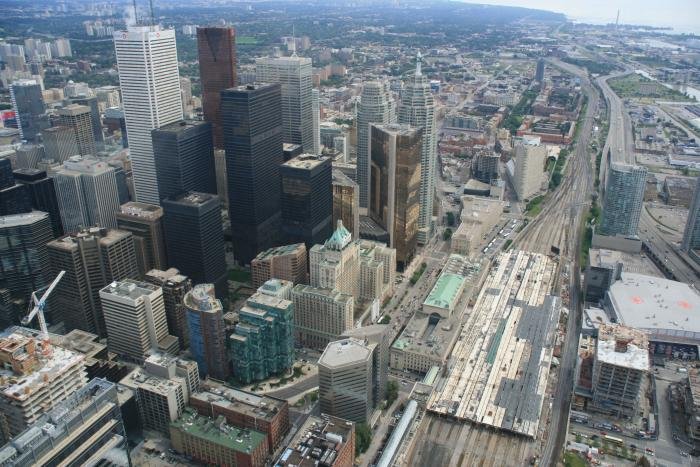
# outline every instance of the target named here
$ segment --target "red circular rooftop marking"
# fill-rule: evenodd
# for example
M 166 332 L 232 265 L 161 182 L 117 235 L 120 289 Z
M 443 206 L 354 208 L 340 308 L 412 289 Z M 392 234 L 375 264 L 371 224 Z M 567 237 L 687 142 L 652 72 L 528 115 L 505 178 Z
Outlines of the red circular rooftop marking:
M 682 308 L 688 310 L 692 309 L 692 304 L 685 300 L 680 300 L 679 302 L 678 300 L 678 305 Z
M 632 296 L 631 299 L 632 303 L 636 304 L 640 304 L 644 303 L 643 299 L 641 297 L 637 296 Z

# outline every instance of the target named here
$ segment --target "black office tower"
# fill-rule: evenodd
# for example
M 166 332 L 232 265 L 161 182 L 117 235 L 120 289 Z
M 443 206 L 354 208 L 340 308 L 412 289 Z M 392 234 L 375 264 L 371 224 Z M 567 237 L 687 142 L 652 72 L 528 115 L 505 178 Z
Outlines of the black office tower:
M 332 181 L 332 168 L 330 158 L 308 154 L 302 154 L 284 163 L 280 169 L 282 191 L 281 196 L 282 228 L 287 244 L 304 242 L 308 251 L 313 245 L 322 243 L 332 235 L 332 212 L 333 204 Z
M 55 190 L 53 178 L 47 177 L 46 172 L 38 169 L 27 168 L 14 170 L 14 178 L 17 183 L 25 186 L 30 197 L 32 206 L 34 209 L 48 213 L 50 218 L 54 238 L 64 235 L 57 198 Z
M 157 180 L 161 199 L 169 198 L 190 191 L 216 194 L 216 183 L 211 123 L 200 121 L 178 121 L 152 131 L 152 138 Z
M 182 274 L 190 277 L 195 284 L 211 283 L 215 285 L 217 298 L 227 297 L 227 273 L 220 202 L 216 195 L 205 193 L 189 192 L 162 201 L 166 248 L 169 266 L 179 269 Z M 211 135 L 209 139 L 211 145 Z
M 46 110 L 41 87 L 35 80 L 23 79 L 14 82 L 10 87 L 11 100 L 22 139 L 33 142 L 37 140 L 37 134 L 49 127 L 49 120 L 45 113 Z
M 283 162 L 283 153 L 281 105 L 281 88 L 279 84 L 261 84 L 235 87 L 222 91 L 221 109 L 228 183 L 229 211 L 235 259 L 241 264 L 248 264 L 261 251 L 277 244 L 280 225 L 280 166 Z
M 24 186 L 16 184 L 14 178 L 10 160 L 8 159 L 0 159 L 0 216 L 4 216 L 29 212 L 32 210 L 31 200 L 28 192 Z

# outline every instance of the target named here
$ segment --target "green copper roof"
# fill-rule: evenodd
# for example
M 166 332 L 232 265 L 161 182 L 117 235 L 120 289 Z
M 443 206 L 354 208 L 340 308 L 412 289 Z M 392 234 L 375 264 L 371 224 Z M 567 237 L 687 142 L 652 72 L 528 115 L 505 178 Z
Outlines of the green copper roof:
M 348 230 L 343 226 L 342 220 L 338 220 L 336 229 L 330 238 L 326 242 L 324 246 L 330 249 L 337 250 L 342 250 L 347 244 L 351 242 L 352 236 Z
M 465 277 L 456 274 L 446 273 L 441 274 L 441 275 L 423 304 L 435 307 L 447 309 L 451 309 L 465 281 Z

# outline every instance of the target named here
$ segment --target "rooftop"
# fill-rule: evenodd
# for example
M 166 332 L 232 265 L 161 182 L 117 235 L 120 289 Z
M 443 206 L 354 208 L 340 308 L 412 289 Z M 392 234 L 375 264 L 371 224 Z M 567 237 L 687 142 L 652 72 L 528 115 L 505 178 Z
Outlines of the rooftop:
M 0 216 L 0 229 L 4 228 L 8 228 L 24 226 L 30 225 L 44 218 L 48 219 L 48 214 L 44 212 L 38 211 L 31 211 L 33 212 L 4 216 Z
M 355 182 L 342 172 L 339 170 L 334 168 L 332 171 L 332 181 L 333 185 L 343 186 L 355 188 L 359 186 Z
M 208 312 L 220 312 L 222 309 L 221 301 L 215 298 L 214 284 L 199 284 L 194 286 L 192 290 L 185 295 L 184 302 L 185 306 L 193 310 Z
M 326 347 L 318 362 L 319 365 L 327 367 L 338 367 L 350 364 L 366 361 L 371 358 L 372 352 L 369 348 L 365 346 L 363 341 L 355 338 L 346 338 L 341 340 L 330 342 Z
M 661 278 L 627 272 L 623 272 L 621 279 L 612 284 L 605 302 L 611 305 L 613 309 L 606 309 L 609 313 L 613 313 L 621 323 L 634 328 L 649 330 L 652 334 L 652 340 L 663 334 L 672 339 L 681 338 L 700 339 L 700 320 L 695 313 L 700 313 L 700 296 L 695 289 L 684 283 Z
M 620 367 L 629 368 L 644 371 L 648 371 L 650 367 L 648 338 L 645 332 L 619 324 L 604 324 L 599 327 L 598 340 L 596 350 L 596 359 L 600 362 L 606 363 Z
M 95 227 L 92 227 L 51 241 L 46 245 L 52 248 L 56 248 L 70 251 L 72 249 L 76 247 L 80 239 L 83 239 L 95 237 L 99 238 L 100 244 L 109 244 L 123 239 L 133 234 L 129 232 L 120 230 Z
M 138 281 L 131 279 L 127 279 L 120 281 L 115 281 L 103 288 L 100 292 L 119 297 L 128 298 L 135 300 L 145 295 L 149 295 L 159 290 L 158 286 L 145 282 Z
M 162 217 L 163 211 L 160 206 L 144 203 L 131 201 L 121 205 L 120 214 L 124 216 L 154 220 Z
M 170 379 L 166 379 L 149 373 L 145 370 L 141 368 L 137 368 L 127 375 L 118 383 L 132 389 L 140 388 L 149 392 L 161 395 L 166 396 L 179 387 L 183 387 L 181 383 L 182 379 L 179 375 Z
M 430 293 L 423 304 L 433 307 L 446 309 L 451 311 L 454 307 L 463 289 L 466 279 L 464 276 L 450 273 L 442 273 L 436 282 Z
M 291 168 L 309 170 L 313 169 L 318 166 L 329 160 L 328 157 L 316 155 L 306 153 L 297 156 L 284 163 L 283 166 Z
M 48 357 L 41 354 L 39 344 L 36 339 L 34 330 L 17 327 L 11 327 L 0 334 L 0 355 L 7 354 L 7 359 L 2 358 L 10 367 L 0 367 L 0 391 L 5 397 L 22 401 L 28 399 L 36 392 L 49 385 L 55 380 L 71 369 L 82 364 L 85 358 L 83 354 L 55 345 L 51 346 L 52 352 Z
M 316 416 L 309 416 L 291 442 L 283 451 L 281 455 L 274 464 L 275 467 L 315 467 L 321 465 L 322 460 L 325 465 L 332 466 L 338 454 L 345 446 L 354 431 L 354 424 L 347 420 L 323 414 L 320 418 Z
M 259 253 L 254 260 L 258 260 L 258 261 L 270 258 L 276 256 L 281 256 L 291 254 L 297 254 L 301 249 L 305 249 L 305 243 L 297 243 L 293 244 L 280 246 L 270 248 Z
M 661 277 L 661 274 L 652 262 L 646 256 L 639 253 L 631 253 L 613 250 L 598 248 L 591 248 L 589 251 L 589 262 L 592 267 L 612 268 L 618 263 L 622 263 L 622 270 L 626 272 L 650 275 L 651 276 Z
M 407 124 L 390 123 L 388 124 L 373 124 L 371 125 L 385 132 L 395 134 L 399 136 L 410 136 L 415 134 L 420 129 Z
M 228 449 L 247 454 L 254 452 L 261 444 L 266 442 L 266 434 L 248 429 L 243 429 L 226 424 L 224 416 L 219 416 L 216 420 L 200 415 L 191 408 L 187 408 L 177 420 L 171 423 L 171 426 L 197 438 L 203 439 Z
M 159 132 L 178 133 L 191 129 L 195 128 L 200 127 L 207 124 L 207 122 L 199 120 L 180 120 L 160 127 L 153 131 Z
M 194 206 L 198 206 L 206 203 L 218 197 L 212 194 L 199 192 L 187 192 L 189 193 L 184 193 L 171 199 L 180 204 L 190 205 Z
M 200 401 L 221 407 L 259 419 L 270 421 L 282 410 L 289 404 L 284 400 L 278 399 L 265 395 L 259 395 L 233 388 L 222 383 L 207 379 L 201 383 L 200 391 L 195 393 L 190 396 L 191 400 L 195 402 Z

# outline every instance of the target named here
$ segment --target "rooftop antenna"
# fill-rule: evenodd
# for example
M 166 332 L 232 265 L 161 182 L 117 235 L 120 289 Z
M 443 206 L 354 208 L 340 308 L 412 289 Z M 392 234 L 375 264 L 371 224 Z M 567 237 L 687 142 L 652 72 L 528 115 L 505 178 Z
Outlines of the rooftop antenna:
M 292 28 L 293 26 L 292 36 L 291 47 L 292 57 L 296 57 L 296 48 L 295 31 L 295 27 L 293 23 Z
M 615 25 L 615 29 L 617 32 L 619 25 L 619 23 L 620 11 L 618 8 L 617 13 Z
M 151 26 L 154 26 L 155 24 L 154 13 L 153 0 L 149 0 L 150 8 Z
M 422 58 L 420 51 L 418 51 L 416 58 L 416 66 L 415 75 L 417 76 L 421 76 L 422 72 L 421 70 Z
M 134 17 L 135 25 L 138 25 L 137 7 L 136 1 L 137 0 L 133 0 L 133 5 Z

